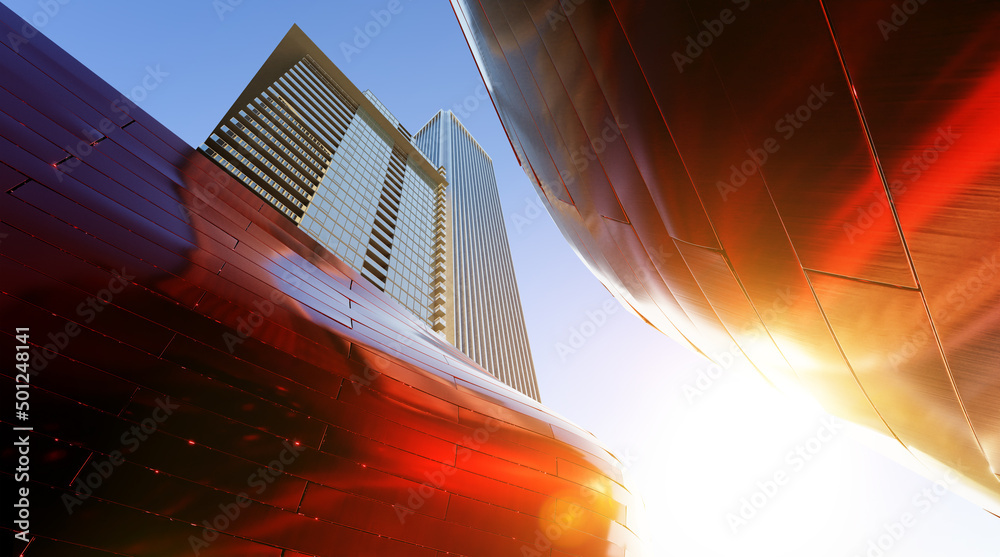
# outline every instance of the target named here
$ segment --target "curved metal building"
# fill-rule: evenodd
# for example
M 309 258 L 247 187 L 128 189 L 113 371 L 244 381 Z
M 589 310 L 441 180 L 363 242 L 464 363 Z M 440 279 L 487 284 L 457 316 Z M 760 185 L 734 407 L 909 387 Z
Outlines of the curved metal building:
M 779 390 L 809 392 L 829 410 L 895 439 L 922 464 L 955 468 L 987 509 L 1000 508 L 1000 242 L 1000 9 L 992 2 L 711 0 L 694 2 L 637 2 L 621 0 L 451 1 L 517 157 L 575 251 L 621 302 L 666 334 L 716 359 L 734 346 Z
M 12 442 L 0 448 L 0 488 L 17 516 L 0 527 L 15 542 L 13 553 L 29 557 L 109 555 L 271 557 L 390 555 L 396 556 L 635 555 L 637 541 L 628 526 L 635 500 L 622 484 L 621 465 L 593 436 L 493 378 L 410 313 L 330 253 L 276 209 L 167 130 L 4 6 L 0 8 L 0 178 L 0 336 L 8 362 L 0 379 L 19 405 L 0 416 Z

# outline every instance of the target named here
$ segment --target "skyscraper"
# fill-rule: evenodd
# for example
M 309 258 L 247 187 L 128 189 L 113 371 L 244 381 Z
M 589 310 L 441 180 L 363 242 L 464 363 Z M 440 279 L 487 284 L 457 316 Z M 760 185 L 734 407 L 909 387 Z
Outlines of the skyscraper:
M 414 142 L 436 166 L 445 168 L 450 185 L 448 193 L 449 222 L 448 239 L 452 256 L 448 271 L 452 293 L 449 311 L 452 321 L 448 337 L 457 347 L 507 384 L 537 400 L 539 393 L 506 233 L 502 216 L 498 191 L 491 158 L 451 111 L 441 110 L 414 137 Z
M 445 308 L 445 196 L 446 180 L 413 144 L 409 133 L 370 91 L 361 92 L 296 25 L 292 27 L 225 115 L 200 150 L 383 291 L 405 306 L 434 330 L 443 333 L 446 327 Z
M 538 389 L 508 246 L 491 159 L 450 111 L 441 111 L 414 137 L 370 90 L 361 92 L 296 25 L 292 27 L 213 131 L 200 150 L 323 245 L 505 383 L 538 401 Z M 456 180 L 458 191 L 451 195 L 442 168 Z

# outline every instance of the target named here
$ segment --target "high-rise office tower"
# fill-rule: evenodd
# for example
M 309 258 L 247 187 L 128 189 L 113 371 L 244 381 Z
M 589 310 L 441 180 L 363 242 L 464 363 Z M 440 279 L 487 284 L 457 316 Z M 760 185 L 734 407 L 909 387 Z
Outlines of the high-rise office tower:
M 200 150 L 349 265 L 396 300 L 502 381 L 537 401 L 539 394 L 508 246 L 491 159 L 451 112 L 439 112 L 414 138 L 370 90 L 361 92 L 298 27 L 294 25 L 224 116 Z M 450 187 L 440 168 L 457 184 Z
M 445 332 L 445 191 L 447 183 L 438 171 L 413 144 L 410 134 L 370 91 L 361 92 L 297 26 L 293 26 L 225 115 L 200 150 L 348 264 L 438 332 Z
M 538 387 L 526 331 L 491 158 L 451 111 L 439 111 L 414 137 L 414 142 L 436 166 L 444 168 L 450 185 L 448 193 L 449 222 L 448 237 L 452 259 L 448 269 L 451 292 L 448 311 L 451 321 L 448 338 L 453 344 L 507 384 L 535 399 L 539 399 Z

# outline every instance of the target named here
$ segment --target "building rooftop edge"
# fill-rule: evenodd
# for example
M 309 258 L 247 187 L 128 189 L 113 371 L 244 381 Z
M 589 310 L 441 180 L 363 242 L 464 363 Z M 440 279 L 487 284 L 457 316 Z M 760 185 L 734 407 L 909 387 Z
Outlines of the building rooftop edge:
M 392 123 L 301 29 L 294 23 L 238 97 L 213 129 L 217 129 L 231 119 L 260 93 L 273 83 L 296 63 L 308 55 L 362 108 L 376 121 L 401 149 L 414 159 L 417 164 L 432 180 L 436 180 L 440 187 L 447 187 L 447 181 L 419 149 L 401 132 Z

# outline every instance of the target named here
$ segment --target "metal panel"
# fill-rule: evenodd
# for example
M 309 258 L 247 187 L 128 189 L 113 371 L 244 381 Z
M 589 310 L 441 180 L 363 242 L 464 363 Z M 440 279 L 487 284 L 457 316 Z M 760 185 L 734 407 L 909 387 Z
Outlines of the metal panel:
M 613 0 L 568 4 L 552 0 L 488 1 L 451 0 L 520 163 L 544 194 L 550 189 L 533 177 L 577 139 L 584 144 L 600 135 L 595 122 L 610 115 L 619 120 L 620 142 L 609 142 L 570 187 L 575 205 L 548 197 L 546 205 L 560 230 L 592 271 L 618 299 L 668 335 L 680 337 L 711 357 L 733 337 L 763 374 L 812 394 L 829 410 L 890 436 L 901 430 L 906 444 L 929 459 L 960 465 L 970 484 L 1000 509 L 1000 484 L 982 471 L 1000 467 L 1000 385 L 995 372 L 1000 362 L 1000 291 L 995 261 L 1000 238 L 1000 183 L 997 179 L 1000 42 L 1000 14 L 990 2 L 897 3 L 891 0 L 831 2 L 758 2 L 719 0 L 649 3 Z M 954 389 L 955 404 L 935 407 L 941 415 L 935 424 L 917 414 L 927 366 L 881 386 L 877 397 L 867 390 L 873 377 L 869 362 L 886 360 L 895 348 L 863 340 L 884 337 L 884 328 L 911 327 L 909 310 L 860 322 L 838 303 L 836 326 L 821 309 L 809 277 L 819 284 L 852 284 L 850 308 L 867 311 L 904 298 L 939 347 L 938 364 Z M 657 243 L 675 243 L 687 265 L 650 259 Z M 613 226 L 599 202 L 611 187 L 624 213 Z M 769 341 L 754 351 L 740 332 L 747 326 L 765 327 Z M 534 96 L 511 100 L 510 91 L 542 90 L 547 111 Z M 508 68 L 508 58 L 529 59 L 527 67 Z
M 898 439 L 919 458 L 924 454 L 951 467 L 985 489 L 996 489 L 997 481 L 986 460 L 973 422 L 972 429 L 960 394 L 966 391 L 957 389 L 948 365 L 942 354 L 936 333 L 932 328 L 921 296 L 918 292 L 826 275 L 811 273 L 810 278 L 823 308 L 865 392 Z
M 870 133 L 893 193 L 893 201 L 914 267 L 954 380 L 994 472 L 1000 471 L 1000 386 L 995 372 L 1000 366 L 1000 325 L 996 309 L 1000 304 L 997 258 L 1000 241 L 1000 203 L 998 199 L 996 155 L 1000 148 L 998 101 L 1000 97 L 1000 41 L 995 33 L 1000 17 L 993 5 L 969 2 L 921 5 L 919 15 L 908 16 L 905 27 L 859 28 L 857 13 L 872 13 L 872 17 L 885 19 L 892 9 L 890 2 L 852 2 L 828 6 L 831 22 L 838 34 L 858 37 L 840 45 L 865 112 Z M 908 91 L 913 101 L 901 104 L 896 98 L 900 91 Z

